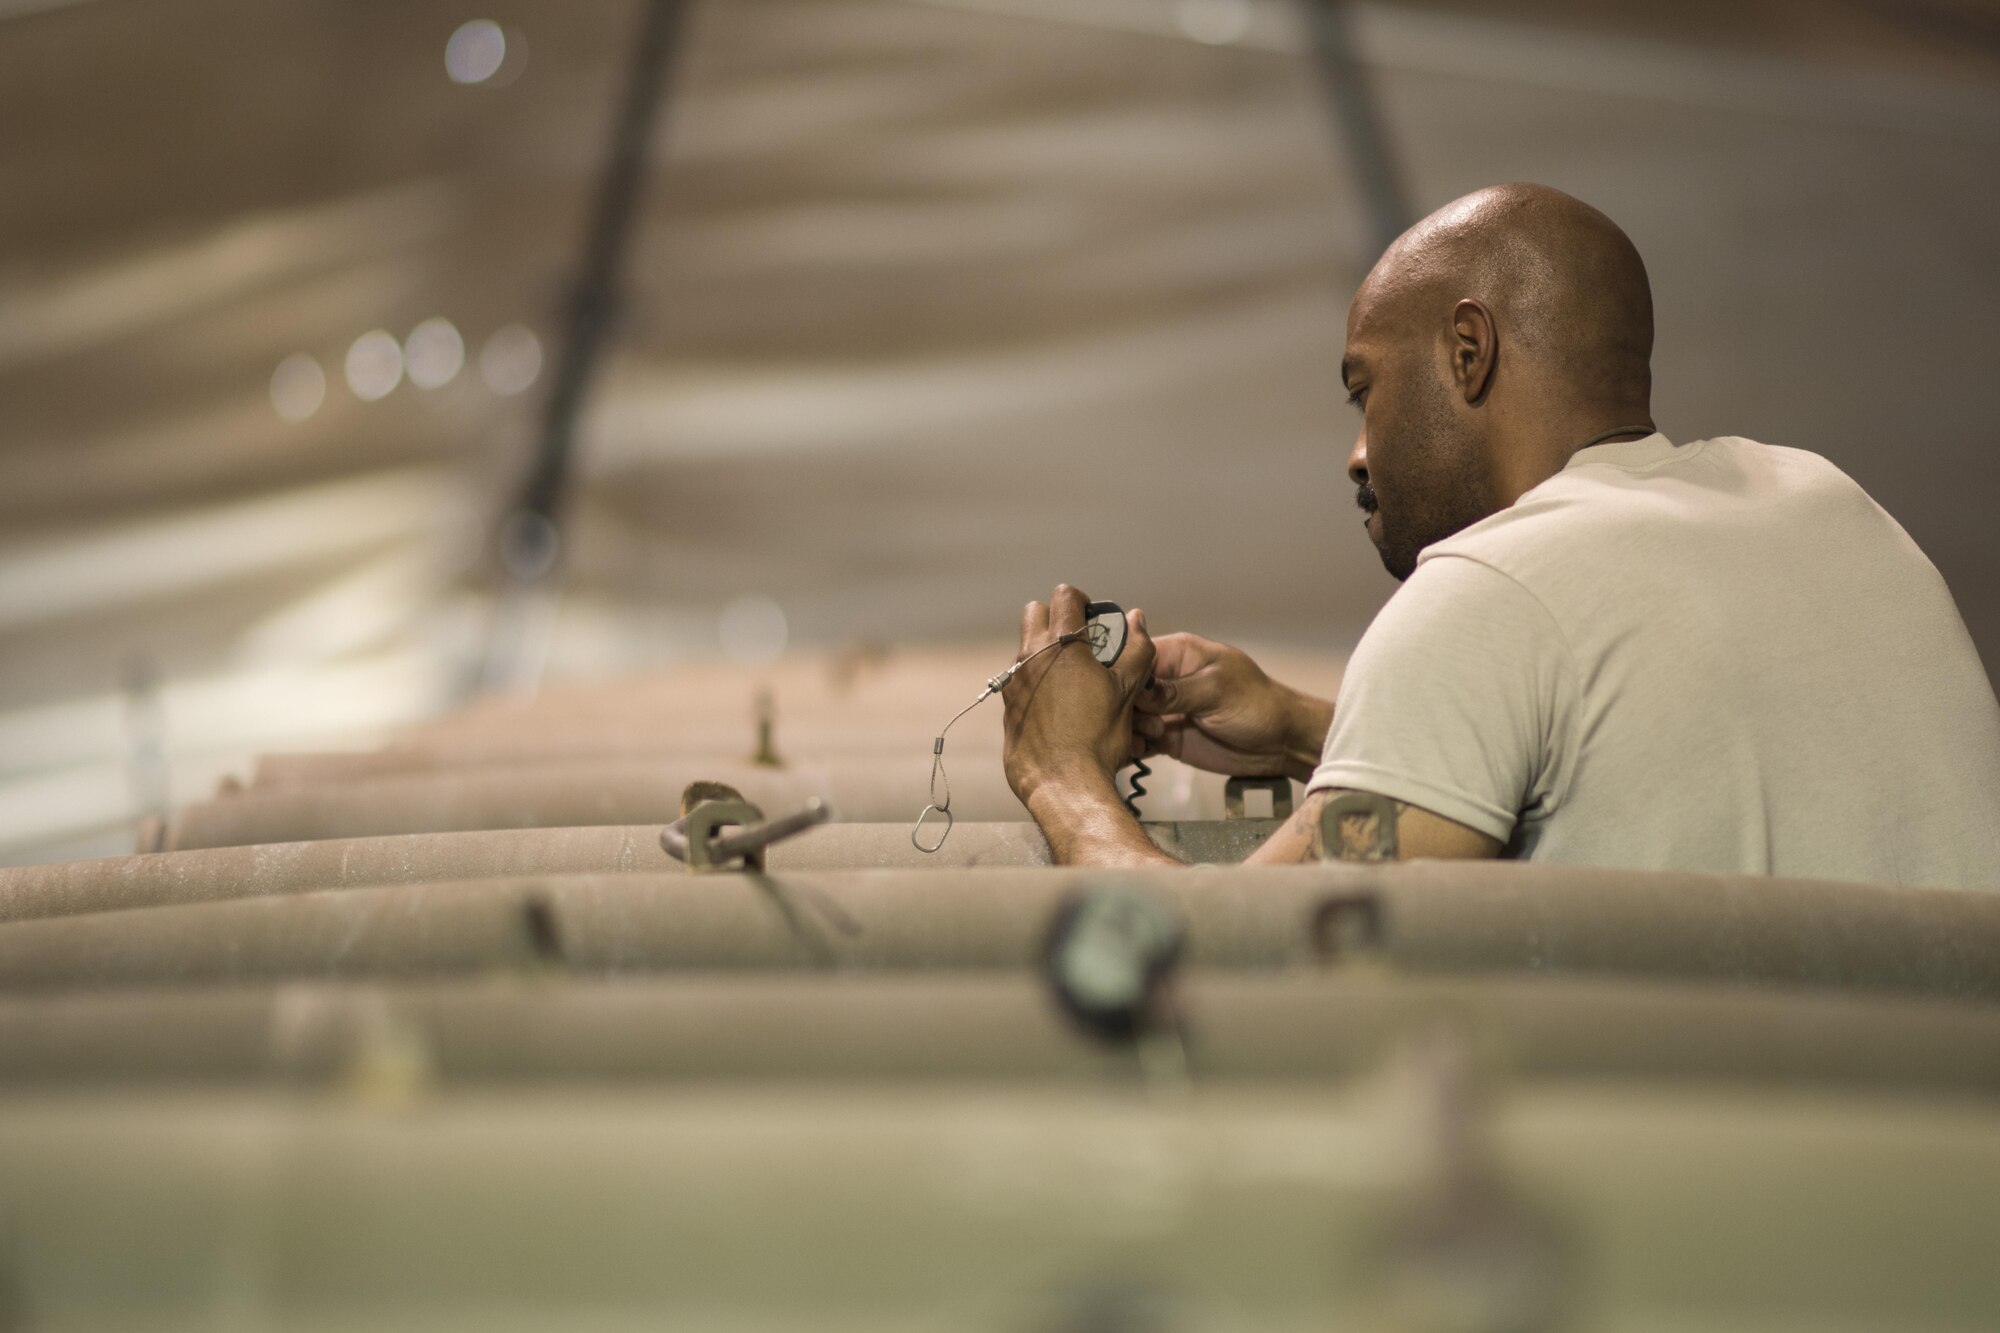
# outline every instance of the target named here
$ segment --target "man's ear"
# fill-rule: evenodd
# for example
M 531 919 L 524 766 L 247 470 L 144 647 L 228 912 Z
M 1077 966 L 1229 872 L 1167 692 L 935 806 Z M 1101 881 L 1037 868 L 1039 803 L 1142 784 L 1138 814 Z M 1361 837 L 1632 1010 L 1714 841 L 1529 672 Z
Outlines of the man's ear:
M 1475 299 L 1463 299 L 1454 308 L 1450 333 L 1453 380 L 1464 401 L 1471 406 L 1480 404 L 1490 391 L 1497 362 L 1497 326 L 1490 309 Z

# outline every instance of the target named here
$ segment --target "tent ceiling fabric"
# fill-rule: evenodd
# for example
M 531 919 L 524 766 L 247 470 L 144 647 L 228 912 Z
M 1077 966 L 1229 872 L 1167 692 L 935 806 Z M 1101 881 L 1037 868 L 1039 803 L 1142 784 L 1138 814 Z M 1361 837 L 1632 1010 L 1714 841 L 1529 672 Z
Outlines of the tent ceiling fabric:
M 583 427 L 556 670 L 581 675 L 715 652 L 719 610 L 753 593 L 782 606 L 793 643 L 1006 638 L 1020 602 L 1064 578 L 1149 611 L 1154 625 L 1324 650 L 1347 646 L 1393 587 L 1365 542 L 1341 471 L 1354 426 L 1336 382 L 1346 303 L 1374 247 L 1293 6 L 1273 0 L 720 0 L 692 5 L 629 267 L 629 293 Z M 513 41 L 497 87 L 448 80 L 445 41 L 472 12 L 429 0 L 94 0 L 0 4 L 0 731 L 45 737 L 65 708 L 99 718 L 100 753 L 21 748 L 0 758 L 0 859 L 41 835 L 5 814 L 117 772 L 119 683 L 139 653 L 190 697 L 240 681 L 295 681 L 300 693 L 224 743 L 176 734 L 189 755 L 390 725 L 443 707 L 480 632 L 489 525 L 524 469 L 549 373 L 518 395 L 496 394 L 476 371 L 481 347 L 508 324 L 536 332 L 551 360 L 638 8 L 500 0 L 483 10 Z M 1579 193 L 1624 222 L 1650 263 L 1659 304 L 1658 420 L 1677 439 L 1732 432 L 1820 450 L 1863 481 L 1941 565 L 1990 664 L 2000 659 L 2000 538 L 1986 514 L 2000 482 L 1985 405 L 1985 335 L 2000 281 L 1990 222 L 2000 210 L 2000 11 L 1988 3 L 1539 4 L 1357 6 L 1353 25 L 1410 198 L 1420 211 L 1492 180 L 1539 179 Z M 354 339 L 444 316 L 464 335 L 468 365 L 448 385 L 360 401 L 342 375 Z M 323 368 L 325 401 L 297 424 L 273 410 L 272 372 L 297 353 Z

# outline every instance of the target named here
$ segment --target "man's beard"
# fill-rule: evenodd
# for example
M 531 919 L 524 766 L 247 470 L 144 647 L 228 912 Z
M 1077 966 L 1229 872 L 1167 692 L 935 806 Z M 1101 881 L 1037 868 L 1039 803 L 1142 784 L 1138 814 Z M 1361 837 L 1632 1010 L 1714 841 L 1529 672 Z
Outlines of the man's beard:
M 1415 405 L 1406 438 L 1392 445 L 1390 453 L 1405 460 L 1392 479 L 1390 507 L 1383 508 L 1372 477 L 1357 491 L 1357 504 L 1370 515 L 1379 514 L 1380 537 L 1370 532 L 1386 570 L 1400 582 L 1411 577 L 1422 549 L 1495 512 L 1490 483 L 1478 463 L 1476 444 L 1453 417 L 1443 385 L 1430 379 Z

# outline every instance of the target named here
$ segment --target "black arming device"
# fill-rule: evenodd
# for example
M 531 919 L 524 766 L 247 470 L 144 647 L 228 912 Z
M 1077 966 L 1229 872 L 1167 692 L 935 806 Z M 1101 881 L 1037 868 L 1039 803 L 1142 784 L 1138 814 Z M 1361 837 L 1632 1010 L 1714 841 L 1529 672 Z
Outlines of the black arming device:
M 1111 667 L 1123 652 L 1129 635 L 1129 628 L 1122 607 L 1112 601 L 1088 602 L 1084 612 L 1084 641 L 1096 659 L 1107 668 Z M 1142 760 L 1135 760 L 1130 794 L 1121 799 L 1135 818 L 1140 815 L 1136 800 L 1145 794 L 1143 780 L 1151 775 L 1152 769 Z
M 1116 603 L 1105 601 L 1087 603 L 1084 614 L 1084 640 L 1095 658 L 1107 668 L 1114 664 L 1124 649 L 1128 636 L 1128 628 L 1123 609 Z

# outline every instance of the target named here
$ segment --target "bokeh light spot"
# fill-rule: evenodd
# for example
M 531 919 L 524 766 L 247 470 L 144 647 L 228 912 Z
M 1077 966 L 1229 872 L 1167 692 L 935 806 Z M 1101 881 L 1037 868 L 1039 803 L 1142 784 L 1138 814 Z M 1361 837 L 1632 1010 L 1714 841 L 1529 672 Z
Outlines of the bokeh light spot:
M 479 354 L 480 375 L 490 389 L 501 395 L 514 395 L 523 392 L 533 385 L 542 370 L 543 356 L 541 342 L 531 330 L 519 325 L 508 325 L 497 330 L 487 338 Z
M 420 389 L 437 389 L 451 382 L 462 370 L 465 360 L 464 342 L 458 330 L 447 318 L 434 317 L 419 324 L 404 342 L 404 356 L 408 377 Z
M 404 370 L 402 349 L 395 337 L 386 331 L 377 329 L 364 334 L 351 345 L 345 358 L 345 373 L 348 384 L 358 398 L 372 402 L 385 397 L 400 383 Z
M 301 353 L 286 357 L 274 370 L 269 387 L 270 398 L 274 409 L 281 418 L 292 423 L 302 422 L 313 416 L 323 404 L 327 387 L 325 374 L 317 361 L 311 356 Z
M 447 43 L 445 57 L 447 73 L 454 82 L 466 85 L 483 83 L 492 78 L 500 69 L 506 58 L 506 37 L 500 25 L 488 19 L 476 19 L 463 24 L 453 32 Z

